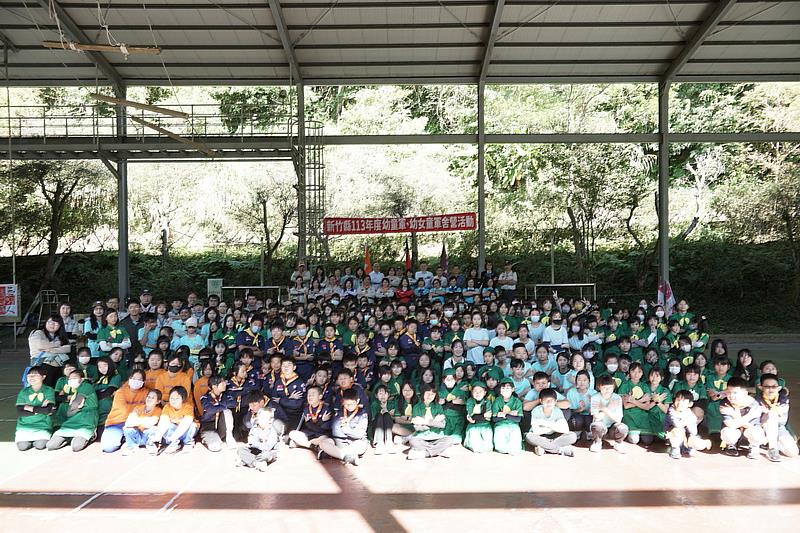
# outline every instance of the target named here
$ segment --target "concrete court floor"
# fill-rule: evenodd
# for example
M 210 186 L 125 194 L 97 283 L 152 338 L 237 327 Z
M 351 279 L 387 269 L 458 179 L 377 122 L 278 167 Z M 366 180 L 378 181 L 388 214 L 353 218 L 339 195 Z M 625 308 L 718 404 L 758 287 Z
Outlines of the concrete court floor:
M 139 532 L 144 528 L 203 531 L 267 529 L 281 531 L 472 531 L 504 529 L 508 531 L 628 531 L 653 529 L 660 531 L 724 529 L 728 531 L 796 531 L 800 512 L 800 459 L 775 464 L 713 454 L 678 461 L 631 445 L 626 456 L 607 448 L 596 455 L 581 447 L 574 459 L 554 456 L 538 457 L 529 452 L 515 458 L 494 453 L 479 457 L 460 447 L 450 457 L 410 462 L 403 455 L 373 456 L 369 451 L 359 467 L 343 466 L 333 461 L 318 462 L 307 450 L 285 450 L 266 473 L 233 467 L 233 452 L 210 453 L 199 445 L 192 453 L 169 457 L 103 455 L 96 444 L 77 455 L 68 450 L 17 453 L 8 433 L 12 426 L 9 394 L 17 390 L 11 379 L 2 379 L 3 436 L 0 451 L 0 531 L 17 532 L 56 528 L 61 532 L 106 530 Z M 787 380 L 796 391 L 800 381 L 795 371 L 795 346 L 766 347 L 760 352 L 793 365 Z M 17 371 L 4 352 L 3 368 Z

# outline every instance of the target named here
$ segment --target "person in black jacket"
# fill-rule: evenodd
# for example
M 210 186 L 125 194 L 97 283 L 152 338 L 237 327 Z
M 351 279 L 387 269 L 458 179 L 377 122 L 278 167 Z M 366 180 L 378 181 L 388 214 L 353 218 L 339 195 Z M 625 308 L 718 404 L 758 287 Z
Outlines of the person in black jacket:
M 204 412 L 200 418 L 200 440 L 211 452 L 220 452 L 225 442 L 229 448 L 237 447 L 233 434 L 234 423 L 233 418 L 233 411 L 236 406 L 236 400 L 226 393 L 227 382 L 222 376 L 213 375 L 208 379 L 209 391 L 201 397 L 201 404 Z
M 314 385 L 307 389 L 307 402 L 303 410 L 300 422 L 296 429 L 290 431 L 288 435 L 291 445 L 308 448 L 313 448 L 318 446 L 319 442 L 322 438 L 331 436 L 331 427 L 333 414 L 330 406 L 323 401 L 321 388 Z

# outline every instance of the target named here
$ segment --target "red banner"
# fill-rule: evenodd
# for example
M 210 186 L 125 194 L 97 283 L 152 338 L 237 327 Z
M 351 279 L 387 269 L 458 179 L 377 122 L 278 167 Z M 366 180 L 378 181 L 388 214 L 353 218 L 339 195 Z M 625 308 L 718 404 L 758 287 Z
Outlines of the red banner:
M 323 232 L 328 235 L 343 235 L 389 233 L 405 233 L 476 230 L 477 226 L 477 217 L 474 212 L 464 213 L 411 217 L 359 218 L 323 218 Z

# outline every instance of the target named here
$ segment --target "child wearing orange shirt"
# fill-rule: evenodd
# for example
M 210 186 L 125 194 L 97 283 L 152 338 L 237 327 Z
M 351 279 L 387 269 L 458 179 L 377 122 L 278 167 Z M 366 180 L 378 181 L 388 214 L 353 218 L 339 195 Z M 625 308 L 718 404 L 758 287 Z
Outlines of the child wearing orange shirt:
M 173 454 L 182 449 L 185 453 L 192 450 L 194 443 L 194 438 L 197 428 L 194 417 L 194 410 L 192 404 L 187 401 L 189 395 L 186 388 L 177 385 L 170 391 L 168 403 L 163 409 L 159 422 L 147 446 L 148 450 L 151 454 L 157 454 L 159 446 L 166 446 L 163 453 Z
M 147 394 L 144 405 L 136 406 L 128 416 L 123 429 L 123 433 L 125 438 L 125 443 L 121 452 L 125 456 L 133 454 L 139 447 L 147 444 L 151 437 L 160 419 L 162 413 L 162 409 L 160 403 L 162 397 L 159 390 L 150 390 Z

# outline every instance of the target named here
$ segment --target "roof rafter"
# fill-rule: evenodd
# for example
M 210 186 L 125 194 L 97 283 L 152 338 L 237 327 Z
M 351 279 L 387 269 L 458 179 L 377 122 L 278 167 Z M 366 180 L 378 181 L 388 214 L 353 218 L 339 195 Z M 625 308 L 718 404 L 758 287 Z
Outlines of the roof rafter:
M 729 13 L 736 3 L 736 0 L 720 0 L 709 15 L 700 26 L 678 55 L 671 63 L 664 73 L 662 81 L 668 84 L 683 67 L 694 55 L 707 38 L 712 34 L 724 17 Z
M 57 0 L 37 0 L 41 8 L 49 11 L 51 7 L 61 24 L 64 30 L 70 38 L 80 43 L 87 44 L 92 43 L 89 38 L 78 25 L 61 6 Z M 122 93 L 125 86 L 125 82 L 122 77 L 103 55 L 101 52 L 86 51 L 85 53 L 107 78 L 117 93 Z
M 302 83 L 303 79 L 291 40 L 290 40 L 286 23 L 284 19 L 279 0 L 268 0 L 269 8 L 290 67 L 293 76 L 298 83 Z
M 484 82 L 487 77 L 497 35 L 505 4 L 505 0 L 497 0 L 493 12 L 488 39 L 486 45 L 483 59 L 479 76 L 480 82 Z

